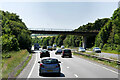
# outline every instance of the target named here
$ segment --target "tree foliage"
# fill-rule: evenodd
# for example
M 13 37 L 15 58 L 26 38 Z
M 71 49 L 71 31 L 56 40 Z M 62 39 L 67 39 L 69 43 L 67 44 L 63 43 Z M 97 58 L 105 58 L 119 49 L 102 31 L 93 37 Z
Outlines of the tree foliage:
M 31 44 L 31 42 L 30 31 L 29 31 L 24 23 L 23 21 L 22 23 L 22 19 L 18 18 L 20 17 L 14 13 L 10 13 L 7 11 L 8 12 L 0 11 L 0 15 L 2 19 L 1 24 L 2 22 L 2 51 L 5 52 L 11 51 L 14 50 L 26 49 L 30 50 Z

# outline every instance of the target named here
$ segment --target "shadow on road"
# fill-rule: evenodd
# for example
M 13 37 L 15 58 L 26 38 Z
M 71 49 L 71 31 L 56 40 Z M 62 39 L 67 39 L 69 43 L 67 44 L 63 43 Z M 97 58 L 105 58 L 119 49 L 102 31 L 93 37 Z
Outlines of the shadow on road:
M 72 58 L 74 57 L 69 57 L 65 56 L 67 57 L 62 57 L 65 58 Z
M 51 74 L 45 74 L 41 76 L 43 77 L 64 77 L 66 76 L 62 73 L 59 74 L 61 75 Z

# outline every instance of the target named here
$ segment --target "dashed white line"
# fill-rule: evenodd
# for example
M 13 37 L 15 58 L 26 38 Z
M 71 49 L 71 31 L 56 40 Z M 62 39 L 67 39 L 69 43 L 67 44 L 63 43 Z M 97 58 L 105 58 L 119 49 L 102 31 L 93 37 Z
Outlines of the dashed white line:
M 69 68 L 68 66 L 67 68 Z
M 34 68 L 37 61 L 37 55 L 36 53 L 35 60 L 34 64 L 27 78 L 27 80 L 29 79 L 32 73 Z
M 76 74 L 73 75 L 76 77 L 78 77 L 78 75 Z
M 94 65 L 98 66 L 103 68 L 116 74 L 120 74 L 117 72 L 112 70 L 102 66 L 96 64 L 83 59 L 81 60 L 83 60 Z M 80 57 L 80 59 L 81 59 L 81 58 Z

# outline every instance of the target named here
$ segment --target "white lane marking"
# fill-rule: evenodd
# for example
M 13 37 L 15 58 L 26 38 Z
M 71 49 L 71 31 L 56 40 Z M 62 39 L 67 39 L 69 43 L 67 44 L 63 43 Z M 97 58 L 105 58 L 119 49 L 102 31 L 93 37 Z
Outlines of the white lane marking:
M 62 61 L 61 63 L 63 63 Z
M 78 75 L 74 74 L 75 77 L 78 77 Z
M 82 60 L 86 61 L 87 62 L 103 68 L 116 74 L 120 74 L 117 72 L 102 66 L 96 64 L 83 59 Z M 81 58 L 80 58 L 81 59 Z
M 69 68 L 68 66 L 67 68 Z
M 29 79 L 32 73 L 34 68 L 37 61 L 37 52 L 36 54 L 35 61 L 33 66 L 27 78 L 27 80 Z

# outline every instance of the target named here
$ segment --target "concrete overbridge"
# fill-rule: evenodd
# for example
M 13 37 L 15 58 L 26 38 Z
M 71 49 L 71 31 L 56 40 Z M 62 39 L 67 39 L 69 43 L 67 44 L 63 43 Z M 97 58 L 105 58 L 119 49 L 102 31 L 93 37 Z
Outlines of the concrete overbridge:
M 32 34 L 54 34 L 63 35 L 61 34 L 66 35 L 76 35 L 83 36 L 83 40 L 82 47 L 85 48 L 86 48 L 86 42 L 87 38 L 85 37 L 90 36 L 95 36 L 100 32 L 98 31 L 81 31 L 77 32 L 73 30 L 68 29 L 70 30 L 66 29 L 62 30 L 64 29 L 28 29 L 30 30 Z

